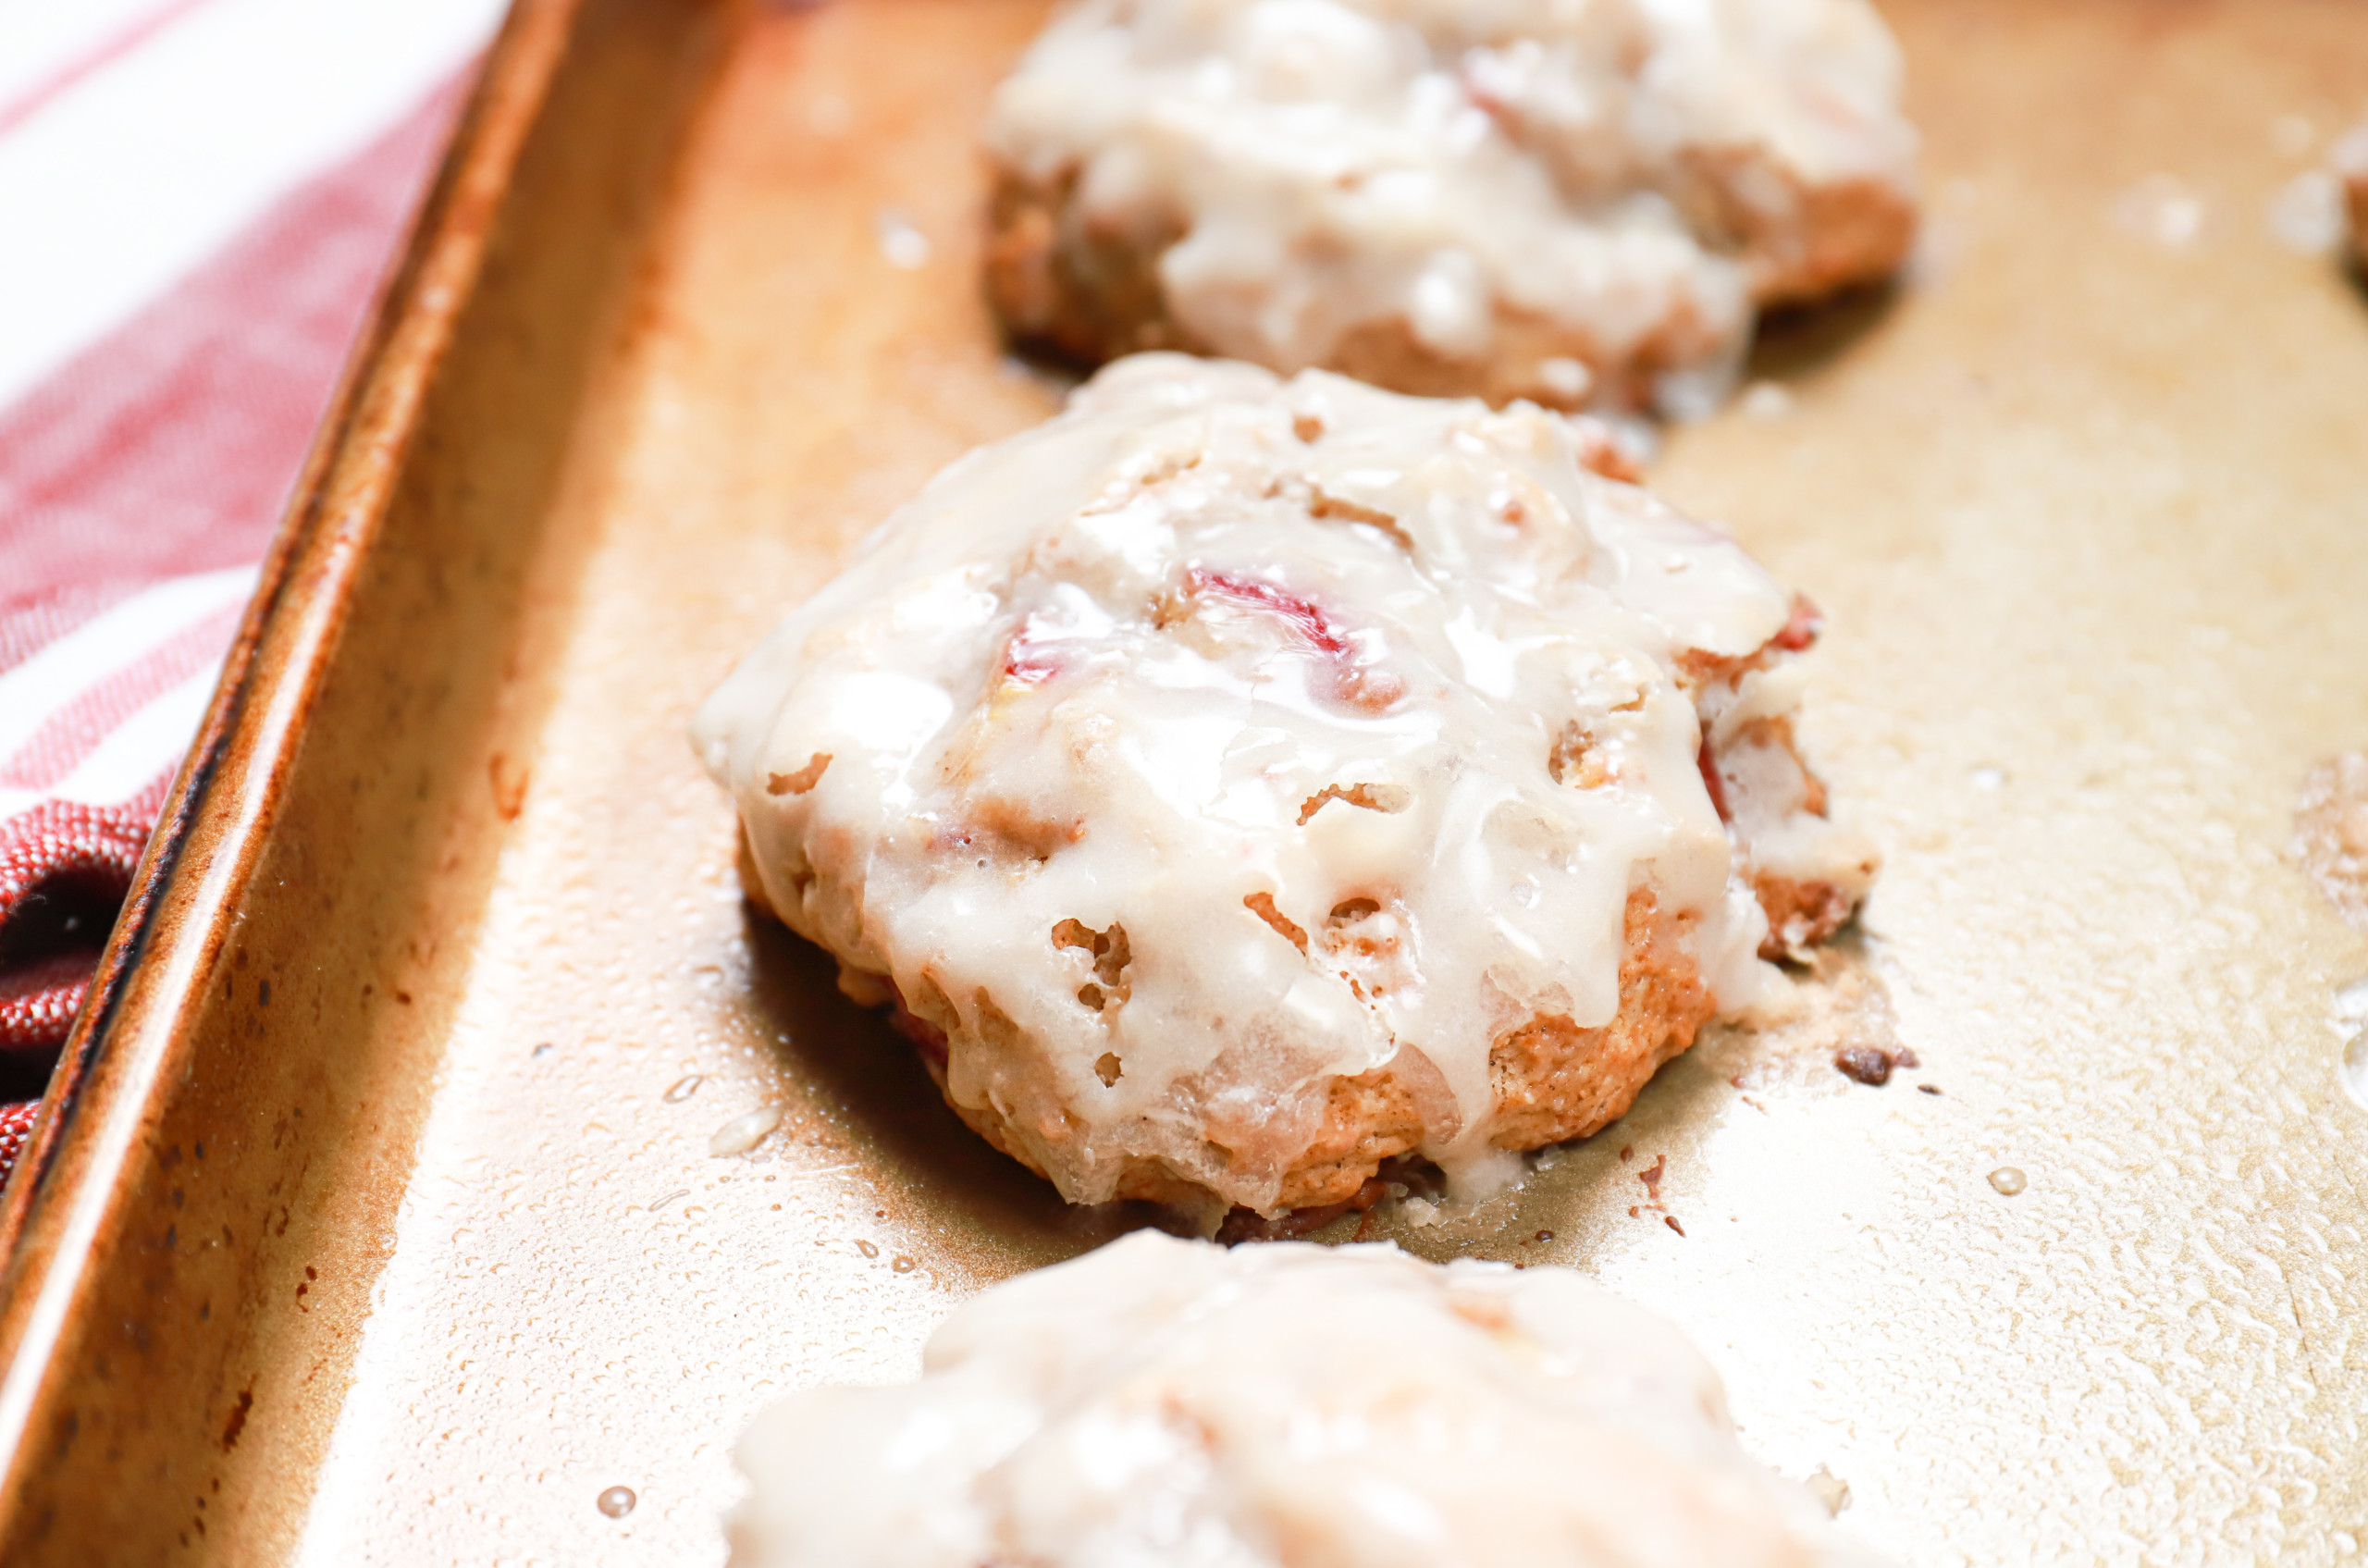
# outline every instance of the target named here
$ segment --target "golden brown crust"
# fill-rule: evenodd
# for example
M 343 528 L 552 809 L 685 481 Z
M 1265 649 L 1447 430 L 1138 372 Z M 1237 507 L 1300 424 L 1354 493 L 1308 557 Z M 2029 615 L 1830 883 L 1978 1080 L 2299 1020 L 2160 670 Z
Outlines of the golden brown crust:
M 1073 169 L 1046 184 L 1002 171 L 991 204 L 985 271 L 990 299 L 1014 342 L 1090 366 L 1133 352 L 1167 349 L 1208 355 L 1214 349 L 1173 318 L 1158 277 L 1158 259 L 1183 233 L 1173 222 L 1130 236 L 1086 221 L 1072 201 L 1076 177 Z M 1520 399 L 1568 411 L 1591 403 L 1641 408 L 1649 401 L 1655 378 L 1671 368 L 1698 360 L 1714 348 L 1708 327 L 1689 313 L 1674 315 L 1632 354 L 1619 363 L 1585 334 L 1529 311 L 1498 308 L 1492 352 L 1479 359 L 1450 358 L 1421 342 L 1402 317 L 1366 323 L 1346 333 L 1324 367 L 1397 392 L 1426 396 L 1478 396 L 1497 406 Z M 1577 361 L 1597 379 L 1579 396 L 1549 381 L 1539 367 L 1556 359 Z
M 1790 878 L 1768 870 L 1754 870 L 1748 881 L 1767 918 L 1770 930 L 1758 951 L 1764 959 L 1802 958 L 1806 950 L 1830 939 L 1856 915 L 1860 895 L 1855 889 L 1828 880 Z
M 989 298 L 1014 341 L 1090 366 L 1136 352 L 1168 349 L 1204 352 L 1170 317 L 1156 269 L 1158 259 L 1183 233 L 1180 223 L 1134 235 L 1088 222 L 1072 201 L 1078 172 L 1072 167 L 1046 184 L 1000 171 L 991 203 L 984 270 Z
M 1128 1165 L 1118 1177 L 1113 1198 L 1122 1201 L 1145 1201 L 1185 1209 L 1208 1206 L 1211 1198 L 1206 1189 L 1176 1175 L 1157 1160 L 1139 1159 Z M 963 1122 L 996 1150 L 1021 1164 L 1036 1175 L 1049 1179 L 1047 1173 L 1011 1133 L 1006 1121 L 991 1106 L 971 1107 L 962 1105 L 948 1092 L 943 1057 L 925 1054 L 924 1059 L 947 1105 Z
M 1585 1135 L 1621 1116 L 1659 1067 L 1688 1047 L 1715 1006 L 1683 941 L 1692 918 L 1664 919 L 1649 890 L 1638 889 L 1627 903 L 1619 1011 L 1608 1026 L 1581 1030 L 1565 1014 L 1537 1015 L 1498 1038 L 1489 1056 L 1496 1120 L 1490 1142 L 1499 1149 L 1526 1150 Z M 1280 1182 L 1273 1212 L 1316 1209 L 1352 1203 L 1386 1163 L 1420 1146 L 1425 1130 L 1414 1092 L 1402 1074 L 1386 1068 L 1329 1080 L 1319 1127 Z M 899 1002 L 896 1023 L 920 1045 L 922 1057 L 954 1113 L 991 1145 L 1041 1176 L 1047 1174 L 1017 1131 L 995 1107 L 964 1105 L 947 1091 L 944 1034 Z M 1208 1189 L 1147 1157 L 1121 1170 L 1113 1196 L 1207 1211 L 1215 1201 Z M 758 911 L 772 916 L 744 835 L 738 863 L 746 895 Z M 851 988 L 850 994 L 878 995 L 886 984 Z
M 1349 1202 L 1385 1162 L 1419 1145 L 1424 1130 L 1412 1093 L 1398 1074 L 1384 1068 L 1353 1077 L 1338 1077 L 1330 1081 L 1322 1125 L 1314 1142 L 1285 1176 L 1276 1205 L 1278 1209 L 1308 1208 Z
M 1321 1127 L 1304 1153 L 1284 1176 L 1274 1207 L 1279 1212 L 1348 1203 L 1385 1162 L 1417 1146 L 1424 1130 L 1412 1094 L 1395 1074 L 1386 1069 L 1330 1080 Z M 1113 1195 L 1116 1199 L 1149 1201 L 1189 1209 L 1209 1208 L 1216 1200 L 1210 1191 L 1153 1158 L 1131 1161 L 1119 1174 Z M 965 1123 L 995 1148 L 1042 1177 L 1048 1174 L 995 1107 L 963 1105 L 948 1092 L 943 1056 L 924 1051 L 924 1058 L 948 1105 Z
M 1566 1015 L 1540 1015 L 1499 1037 L 1491 1048 L 1490 1067 L 1496 1106 L 1491 1143 L 1499 1148 L 1523 1151 L 1587 1135 L 1622 1115 L 1659 1066 L 1687 1049 L 1716 1006 L 1696 966 L 1681 945 L 1692 917 L 1663 918 L 1648 891 L 1632 892 L 1625 914 L 1626 951 L 1620 976 L 1620 1008 L 1610 1025 L 1581 1029 Z
M 1789 252 L 1773 249 L 1753 252 L 1755 296 L 1762 305 L 1811 302 L 1845 289 L 1880 281 L 1895 274 L 1907 260 L 1918 227 L 1917 204 L 1893 184 L 1881 179 L 1864 179 L 1823 186 L 1804 187 L 1800 196 L 1807 211 L 1802 228 L 1807 242 Z
M 1686 179 L 1678 200 L 1712 247 L 1741 255 L 1747 266 L 1755 300 L 1763 306 L 1807 302 L 1846 288 L 1888 278 L 1906 260 L 1916 232 L 1918 215 L 1912 200 L 1891 181 L 1868 177 L 1814 185 L 1773 162 L 1757 148 L 1697 150 L 1686 159 Z M 1743 192 L 1782 191 L 1781 202 L 1746 201 Z

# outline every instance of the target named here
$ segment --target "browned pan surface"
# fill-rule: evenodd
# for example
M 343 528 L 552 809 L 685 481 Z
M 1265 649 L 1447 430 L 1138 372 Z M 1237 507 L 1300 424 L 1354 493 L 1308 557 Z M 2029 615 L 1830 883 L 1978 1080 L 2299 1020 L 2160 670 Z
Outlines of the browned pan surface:
M 8 1562 L 148 1561 L 607 1564 L 719 1562 L 732 1438 L 769 1397 L 799 1384 L 905 1375 L 929 1326 L 967 1291 L 1092 1244 L 1127 1217 L 1074 1213 L 965 1133 L 881 1024 L 837 1001 L 815 956 L 746 915 L 731 871 L 731 813 L 691 761 L 684 721 L 731 661 L 939 463 L 1047 412 L 1053 389 L 1000 360 L 974 286 L 975 129 L 986 91 L 1040 19 L 1040 0 L 847 0 L 738 20 L 702 98 L 707 14 L 658 0 L 588 0 L 524 13 L 576 31 L 420 414 L 390 446 L 346 576 L 290 576 L 250 682 L 267 694 L 311 670 L 281 732 L 226 710 L 229 762 L 190 792 L 198 827 L 168 878 L 40 1176 L 9 1197 L 24 1235 L 0 1329 L 55 1338 L 49 1377 L 12 1381 L 19 1442 L 0 1535 Z M 1663 1074 L 1622 1125 L 1555 1157 L 1518 1199 L 1462 1226 L 1375 1227 L 1423 1251 L 1573 1262 L 1683 1323 L 1725 1372 L 1748 1442 L 1781 1469 L 1849 1483 L 1848 1525 L 1912 1562 L 2345 1561 L 2368 1527 L 2368 1116 L 2338 1089 L 2332 988 L 2368 971 L 2368 947 L 2280 857 L 2309 763 L 2368 741 L 2368 302 L 2330 264 L 2281 247 L 2265 216 L 2298 154 L 2368 106 L 2368 30 L 2337 0 L 1906 0 L 1887 6 L 1909 55 L 1933 216 L 1916 278 L 1894 296 L 1775 333 L 1759 367 L 1784 386 L 1674 437 L 1656 482 L 1718 516 L 1830 611 L 1810 734 L 1837 796 L 1889 851 L 1860 958 L 1924 1066 L 1875 1091 L 1840 1078 L 1819 1031 L 1715 1039 Z M 709 1159 L 716 1127 L 767 1103 L 785 1119 L 753 1158 Z M 336 610 L 309 665 L 276 645 L 323 591 Z M 929 242 L 921 265 L 894 265 L 881 238 L 909 226 Z M 594 1506 L 615 1485 L 638 1496 L 623 1519 Z M 324 462 L 356 473 L 359 429 Z

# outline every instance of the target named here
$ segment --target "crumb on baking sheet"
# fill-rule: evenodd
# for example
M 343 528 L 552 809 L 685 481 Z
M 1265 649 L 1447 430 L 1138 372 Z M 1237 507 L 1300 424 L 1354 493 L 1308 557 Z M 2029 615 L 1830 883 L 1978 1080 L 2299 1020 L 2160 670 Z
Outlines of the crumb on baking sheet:
M 1836 1052 L 1833 1059 L 1836 1068 L 1857 1082 L 1879 1087 L 1888 1082 L 1893 1068 L 1893 1058 L 1881 1049 L 1869 1045 L 1855 1044 L 1846 1046 Z
M 1807 965 L 1794 967 L 1768 999 L 1738 1019 L 1710 1026 L 1696 1047 L 1711 1069 L 1758 1105 L 1755 1094 L 1781 1087 L 1817 1093 L 1846 1093 L 1850 1082 L 1881 1084 L 1894 1072 L 1921 1068 L 1921 1056 L 1900 1040 L 1889 991 L 1863 940 L 1845 933 L 1841 940 L 1814 955 Z

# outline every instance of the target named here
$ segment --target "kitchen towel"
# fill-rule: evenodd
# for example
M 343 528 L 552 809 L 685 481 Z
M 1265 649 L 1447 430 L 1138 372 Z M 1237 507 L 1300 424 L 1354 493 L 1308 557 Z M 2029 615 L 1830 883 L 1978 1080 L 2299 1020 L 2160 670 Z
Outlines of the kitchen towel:
M 0 0 L 0 1180 L 13 1163 L 171 780 L 201 719 L 265 551 L 340 369 L 439 148 L 474 56 L 499 20 L 499 0 Z

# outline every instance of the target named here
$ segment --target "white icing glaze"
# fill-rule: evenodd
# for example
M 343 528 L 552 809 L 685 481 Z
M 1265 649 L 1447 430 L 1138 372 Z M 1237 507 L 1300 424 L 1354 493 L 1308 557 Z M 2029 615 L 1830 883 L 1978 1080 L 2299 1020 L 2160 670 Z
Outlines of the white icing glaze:
M 1328 1249 L 1301 1242 L 1222 1249 L 1141 1231 L 1079 1260 L 1009 1280 L 956 1312 L 930 1340 L 922 1379 L 898 1388 L 808 1390 L 759 1415 L 736 1451 L 753 1491 L 733 1519 L 734 1568 L 970 1568 L 992 1562 L 1045 1568 L 1702 1568 L 1865 1564 L 1874 1561 L 1828 1523 L 1807 1491 L 1760 1468 L 1737 1445 L 1717 1376 L 1672 1327 L 1570 1270 L 1464 1261 L 1432 1266 L 1381 1244 Z
M 1723 1009 L 1753 1000 L 1765 927 L 1697 767 L 1702 722 L 1675 669 L 1685 650 L 1748 656 L 1787 624 L 1789 596 L 1727 536 L 1581 466 L 1602 427 L 1523 405 L 1403 398 L 1316 371 L 1286 383 L 1244 364 L 1144 354 L 1106 369 L 1053 422 L 958 461 L 877 531 L 843 574 L 787 618 L 702 707 L 694 742 L 738 803 L 769 902 L 794 928 L 896 992 L 950 1037 L 947 1085 L 957 1103 L 1000 1110 L 1071 1201 L 1104 1201 L 1127 1161 L 1149 1156 L 1231 1202 L 1266 1209 L 1320 1117 L 1327 1080 L 1392 1063 L 1426 1094 L 1424 1153 L 1464 1179 L 1490 1168 L 1490 1042 L 1536 1013 L 1602 1026 L 1616 1013 L 1625 901 L 1646 884 L 1665 913 L 1694 912 L 1691 953 Z M 1590 735 L 1606 778 L 1558 784 L 1548 758 L 1572 725 Z M 1798 691 L 1776 665 L 1729 696 L 1749 717 L 1788 712 Z
M 1402 319 L 1421 344 L 1453 358 L 1486 355 L 1507 311 L 1580 329 L 1599 365 L 1625 364 L 1658 334 L 1679 367 L 1662 400 L 1697 407 L 1721 391 L 1750 330 L 1755 280 L 1703 212 L 1709 185 L 1779 232 L 1804 228 L 1803 190 L 1869 179 L 1912 199 L 1915 136 L 1900 115 L 1898 49 L 1866 0 L 1082 0 L 1058 17 L 993 100 L 985 141 L 1001 164 L 1042 183 L 1075 169 L 1083 221 L 1105 234 L 1182 234 L 1157 264 L 1169 311 L 1211 351 L 1289 371 L 1329 363 L 1344 334 L 1360 325 Z M 1575 359 L 1537 365 L 1538 384 L 1574 400 L 1588 376 Z

